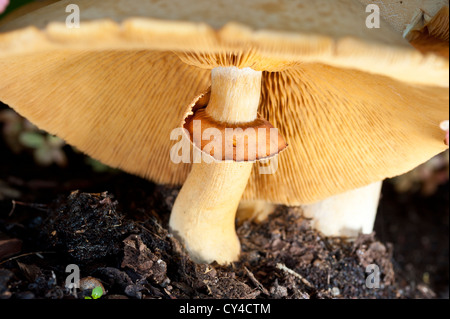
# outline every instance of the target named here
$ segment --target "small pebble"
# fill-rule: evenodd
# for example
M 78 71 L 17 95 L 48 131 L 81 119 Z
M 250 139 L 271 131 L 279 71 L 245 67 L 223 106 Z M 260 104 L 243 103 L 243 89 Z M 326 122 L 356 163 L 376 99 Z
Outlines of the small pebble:
M 331 294 L 335 297 L 336 297 L 340 295 L 340 291 L 339 288 L 335 287 L 334 286 L 331 290 Z

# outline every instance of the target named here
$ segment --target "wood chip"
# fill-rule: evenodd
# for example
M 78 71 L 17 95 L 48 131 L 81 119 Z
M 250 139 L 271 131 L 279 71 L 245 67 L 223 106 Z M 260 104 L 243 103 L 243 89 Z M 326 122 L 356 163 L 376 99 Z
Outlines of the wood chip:
M 0 260 L 7 258 L 21 252 L 22 246 L 22 241 L 18 239 L 7 239 L 5 240 L 0 240 Z
M 257 280 L 252 272 L 247 269 L 247 267 L 244 267 L 245 270 L 248 276 L 252 282 L 257 288 L 261 290 L 262 293 L 268 296 L 270 295 L 269 291 Z
M 309 287 L 315 289 L 314 285 L 313 285 L 306 279 L 304 277 L 293 270 L 289 268 L 283 264 L 279 263 L 277 263 L 277 268 L 284 271 L 293 276 L 301 280 L 303 284 L 304 284 Z

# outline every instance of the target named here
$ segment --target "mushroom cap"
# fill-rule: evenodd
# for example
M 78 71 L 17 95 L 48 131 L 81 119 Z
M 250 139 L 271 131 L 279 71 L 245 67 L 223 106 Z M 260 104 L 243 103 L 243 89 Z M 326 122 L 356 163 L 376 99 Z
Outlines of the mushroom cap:
M 389 28 L 367 29 L 365 7 L 356 1 L 258 0 L 246 1 L 224 0 L 216 1 L 198 0 L 187 3 L 183 0 L 77 1 L 81 14 L 81 28 L 70 29 L 65 27 L 67 1 L 63 0 L 23 16 L 0 27 L 0 99 L 41 128 L 59 136 L 72 145 L 107 164 L 160 183 L 182 184 L 190 171 L 190 164 L 172 164 L 169 154 L 174 142 L 169 140 L 171 131 L 180 125 L 210 85 L 210 69 L 219 66 L 249 67 L 263 72 L 259 113 L 278 130 L 290 146 L 278 156 L 278 168 L 274 174 L 259 174 L 256 163 L 244 194 L 244 199 L 259 199 L 293 205 L 312 202 L 406 172 L 444 150 L 439 122 L 448 117 L 448 60 L 431 54 L 424 55 L 416 50 L 397 32 Z

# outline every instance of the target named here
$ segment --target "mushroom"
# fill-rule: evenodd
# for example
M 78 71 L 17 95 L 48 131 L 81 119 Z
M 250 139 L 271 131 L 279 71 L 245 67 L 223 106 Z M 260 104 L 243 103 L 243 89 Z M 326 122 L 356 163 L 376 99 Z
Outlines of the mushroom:
M 295 205 L 310 204 L 348 192 L 376 193 L 377 187 L 367 186 L 405 172 L 446 149 L 437 122 L 446 115 L 448 102 L 448 61 L 432 54 L 426 56 L 411 47 L 399 33 L 387 28 L 375 30 L 365 28 L 365 7 L 353 0 L 331 1 L 220 0 L 216 1 L 198 0 L 187 4 L 181 0 L 137 1 L 77 0 L 81 20 L 80 27 L 66 27 L 66 7 L 72 2 L 63 0 L 23 16 L 0 27 L 0 99 L 37 125 L 104 163 L 152 180 L 157 183 L 183 185 L 172 210 L 169 227 L 182 241 L 194 261 L 225 264 L 239 259 L 240 247 L 234 224 L 236 209 L 241 200 L 262 200 L 278 204 Z M 195 120 L 216 132 L 232 129 L 259 128 L 256 138 L 244 137 L 244 156 L 239 158 L 238 149 L 225 149 L 235 140 L 226 137 L 214 147 L 195 136 Z M 174 145 L 169 138 L 177 127 L 183 132 L 175 144 L 186 145 L 193 151 L 189 156 L 200 154 L 200 163 L 175 163 L 170 160 Z M 271 174 L 258 174 L 268 161 L 277 163 Z M 270 148 L 262 152 L 249 140 Z M 363 206 L 356 214 L 369 219 Z M 280 134 L 271 136 L 272 128 L 276 128 Z

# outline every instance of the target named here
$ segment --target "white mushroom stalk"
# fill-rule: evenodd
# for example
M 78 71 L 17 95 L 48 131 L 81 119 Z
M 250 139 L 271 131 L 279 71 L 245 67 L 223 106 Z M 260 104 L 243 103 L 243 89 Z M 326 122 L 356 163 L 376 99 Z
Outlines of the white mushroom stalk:
M 198 262 L 210 263 L 214 261 L 223 264 L 238 260 L 240 252 L 240 243 L 235 231 L 235 218 L 238 205 L 248 181 L 252 168 L 253 162 L 242 162 L 224 161 L 226 162 L 195 163 L 176 200 L 171 215 L 169 225 L 171 229 L 183 242 L 192 259 Z M 251 122 L 256 119 L 261 92 L 261 82 L 262 72 L 253 70 L 249 68 L 241 69 L 234 67 L 219 67 L 212 70 L 211 98 L 206 110 L 207 114 L 217 121 L 233 124 Z
M 312 219 L 312 227 L 316 229 L 326 236 L 335 237 L 345 237 L 349 239 L 353 239 L 361 233 L 368 234 L 373 231 L 381 190 L 382 180 L 363 187 L 340 194 L 335 195 L 313 204 L 302 206 L 302 210 L 305 217 Z

